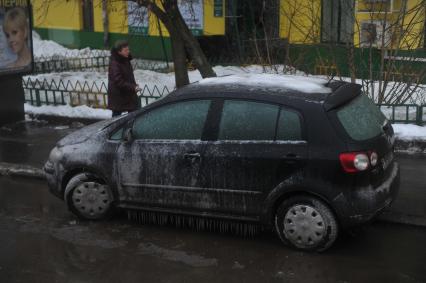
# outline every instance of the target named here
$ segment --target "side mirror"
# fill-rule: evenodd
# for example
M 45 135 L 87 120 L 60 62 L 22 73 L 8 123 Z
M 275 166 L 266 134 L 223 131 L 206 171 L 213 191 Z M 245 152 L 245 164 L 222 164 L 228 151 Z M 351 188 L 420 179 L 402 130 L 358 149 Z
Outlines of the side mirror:
M 133 137 L 132 132 L 132 128 L 126 128 L 123 134 L 123 141 L 128 142 L 132 141 Z

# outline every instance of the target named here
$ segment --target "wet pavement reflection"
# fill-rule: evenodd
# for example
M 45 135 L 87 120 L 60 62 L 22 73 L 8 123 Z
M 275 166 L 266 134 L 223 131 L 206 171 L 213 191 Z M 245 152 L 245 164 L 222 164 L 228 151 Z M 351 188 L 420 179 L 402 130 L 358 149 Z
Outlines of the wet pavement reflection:
M 398 154 L 396 157 L 401 169 L 401 187 L 397 198 L 392 206 L 393 211 L 407 214 L 415 216 L 422 216 L 426 215 L 426 178 L 422 177 L 426 172 L 426 154 Z
M 29 121 L 12 124 L 0 127 L 0 161 L 4 162 L 25 164 L 41 168 L 46 160 L 50 151 L 58 140 L 70 133 L 83 126 L 81 123 L 72 123 L 66 126 L 58 124 L 48 123 L 45 121 Z
M 321 254 L 312 254 L 300 252 L 282 246 L 273 233 L 265 232 L 251 239 L 231 235 L 151 225 L 141 225 L 128 221 L 123 215 L 104 222 L 80 222 L 66 209 L 64 203 L 48 193 L 47 187 L 43 181 L 0 177 L 0 282 L 426 282 L 425 264 L 426 260 L 426 229 L 412 226 L 402 226 L 379 223 L 369 226 L 356 236 L 343 235 L 329 252 Z

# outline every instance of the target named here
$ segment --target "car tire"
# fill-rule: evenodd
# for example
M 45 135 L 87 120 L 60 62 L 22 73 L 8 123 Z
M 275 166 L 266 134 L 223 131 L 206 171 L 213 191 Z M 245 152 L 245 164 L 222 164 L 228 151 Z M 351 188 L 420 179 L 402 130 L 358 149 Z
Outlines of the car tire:
M 88 220 L 99 220 L 108 218 L 111 214 L 113 210 L 113 197 L 109 186 L 101 179 L 90 173 L 80 173 L 70 179 L 65 189 L 65 200 L 71 212 L 72 212 L 81 219 Z
M 275 212 L 275 228 L 276 232 L 283 243 L 301 250 L 322 252 L 326 250 L 333 244 L 337 237 L 339 229 L 335 215 L 325 203 L 313 197 L 307 196 L 296 196 L 284 200 Z

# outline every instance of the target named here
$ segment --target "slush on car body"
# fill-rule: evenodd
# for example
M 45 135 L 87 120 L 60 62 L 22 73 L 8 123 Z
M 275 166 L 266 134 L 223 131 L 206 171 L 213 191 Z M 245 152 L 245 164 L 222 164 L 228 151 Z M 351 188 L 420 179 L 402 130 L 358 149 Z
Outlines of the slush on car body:
M 146 213 L 210 219 L 229 220 L 273 228 L 284 243 L 302 250 L 323 251 L 332 245 L 340 230 L 370 221 L 395 199 L 399 185 L 399 168 L 393 157 L 394 137 L 392 126 L 374 104 L 362 93 L 359 85 L 307 77 L 268 75 L 248 75 L 206 79 L 179 89 L 140 110 L 122 117 L 94 124 L 75 132 L 58 142 L 45 166 L 50 191 L 64 200 L 72 212 L 84 219 L 104 219 L 117 208 Z

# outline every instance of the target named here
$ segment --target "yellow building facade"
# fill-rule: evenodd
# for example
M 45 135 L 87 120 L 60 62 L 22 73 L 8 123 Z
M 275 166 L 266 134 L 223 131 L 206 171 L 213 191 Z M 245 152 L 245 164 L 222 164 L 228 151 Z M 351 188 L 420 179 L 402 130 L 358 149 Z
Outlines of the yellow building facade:
M 104 26 L 105 19 L 103 13 L 102 0 L 57 0 L 53 1 L 37 0 L 32 0 L 34 29 L 44 38 L 50 39 L 71 47 L 82 47 L 103 48 Z M 130 1 L 120 1 L 108 0 L 106 8 L 107 12 L 108 34 L 111 42 L 123 38 L 128 39 L 134 53 L 147 58 L 158 59 L 164 59 L 165 56 L 170 58 L 170 44 L 169 35 L 167 31 L 154 14 Z M 201 36 L 225 35 L 225 0 L 199 0 L 192 2 L 191 9 L 185 6 L 185 1 L 179 5 L 183 16 L 194 35 Z
M 314 44 L 331 42 L 336 43 L 353 43 L 355 47 L 366 47 L 371 45 L 378 48 L 388 48 L 409 50 L 425 48 L 426 1 L 422 0 L 280 0 L 280 38 L 287 38 L 290 43 L 299 44 Z

